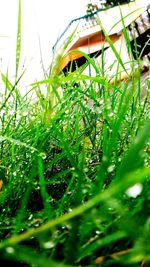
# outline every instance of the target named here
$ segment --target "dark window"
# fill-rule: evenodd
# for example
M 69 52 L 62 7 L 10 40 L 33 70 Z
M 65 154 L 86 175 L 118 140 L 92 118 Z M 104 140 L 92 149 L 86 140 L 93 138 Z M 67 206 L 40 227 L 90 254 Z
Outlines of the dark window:
M 144 56 L 148 56 L 149 59 L 150 49 L 150 19 L 149 6 L 146 11 L 132 23 L 128 26 L 128 29 L 131 46 L 132 52 L 135 59 L 139 58 L 143 58 Z
M 136 59 L 137 57 L 142 58 L 144 56 L 149 54 L 150 52 L 150 29 L 148 29 L 148 30 L 141 34 L 134 40 L 131 41 L 131 47 L 134 58 Z

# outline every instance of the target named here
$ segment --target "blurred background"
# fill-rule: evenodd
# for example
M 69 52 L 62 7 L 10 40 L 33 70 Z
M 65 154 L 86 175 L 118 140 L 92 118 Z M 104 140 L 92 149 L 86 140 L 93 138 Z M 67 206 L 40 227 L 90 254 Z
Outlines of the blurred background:
M 53 1 L 51 0 L 22 0 L 22 31 L 21 35 L 22 41 L 21 51 L 21 55 L 20 74 L 23 68 L 27 68 L 26 74 L 22 80 L 26 84 L 33 82 L 35 78 L 39 79 L 43 77 L 42 66 L 42 60 L 45 71 L 47 70 L 51 61 L 52 55 L 52 47 L 56 41 L 59 36 L 70 21 L 74 18 L 85 14 L 85 7 L 88 1 L 86 0 L 75 0 L 77 1 L 63 0 L 64 1 L 58 0 Z M 14 76 L 15 70 L 15 59 L 16 43 L 17 27 L 18 5 L 18 0 L 0 0 L 0 71 L 6 74 L 7 70 L 10 78 Z

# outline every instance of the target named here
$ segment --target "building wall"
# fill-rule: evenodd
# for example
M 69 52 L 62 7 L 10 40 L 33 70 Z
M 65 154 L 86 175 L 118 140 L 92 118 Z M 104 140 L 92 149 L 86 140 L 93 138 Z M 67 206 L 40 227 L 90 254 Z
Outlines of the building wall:
M 99 13 L 98 14 L 104 28 L 108 35 L 118 32 L 122 29 L 121 13 L 122 13 L 122 17 L 124 18 L 124 23 L 126 27 L 133 21 L 143 13 L 146 8 L 146 7 L 148 4 L 148 0 L 136 0 L 133 2 L 131 2 L 127 4 L 121 5 L 120 7 L 116 6 L 112 8 L 106 10 Z

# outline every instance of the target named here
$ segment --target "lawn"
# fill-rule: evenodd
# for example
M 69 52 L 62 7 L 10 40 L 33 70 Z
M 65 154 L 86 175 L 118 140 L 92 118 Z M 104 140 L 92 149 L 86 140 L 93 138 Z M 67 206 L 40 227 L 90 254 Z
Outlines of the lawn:
M 126 81 L 115 82 L 111 84 L 103 69 L 96 66 L 93 60 L 87 56 L 87 64 L 91 64 L 95 69 L 95 76 L 83 75 L 81 69 L 71 72 L 65 77 L 63 73 L 55 74 L 61 58 L 56 56 L 44 80 L 32 83 L 30 93 L 22 96 L 19 91 L 19 82 L 23 74 L 18 75 L 18 70 L 21 48 L 21 15 L 19 9 L 18 20 L 18 29 L 16 53 L 16 77 L 15 82 L 11 82 L 6 74 L 2 74 L 2 79 L 5 89 L 0 96 L 0 224 L 0 262 L 2 266 L 60 267 L 75 266 L 133 266 L 149 266 L 150 258 L 150 196 L 149 137 L 150 128 L 149 111 L 149 70 L 143 78 L 140 60 L 136 62 L 138 69 L 133 66 L 132 73 Z M 118 53 L 115 58 L 120 62 Z M 47 92 L 43 94 L 43 85 Z M 31 97 L 34 93 L 34 101 Z M 111 44 L 114 53 L 114 48 Z

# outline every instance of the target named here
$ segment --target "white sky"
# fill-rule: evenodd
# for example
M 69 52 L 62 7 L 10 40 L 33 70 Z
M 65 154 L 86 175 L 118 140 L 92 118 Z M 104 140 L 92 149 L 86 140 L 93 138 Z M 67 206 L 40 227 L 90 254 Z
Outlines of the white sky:
M 71 20 L 77 17 L 85 14 L 85 6 L 88 1 L 86 0 L 22 0 L 22 48 L 21 65 L 22 66 L 24 62 L 25 67 L 27 67 L 27 72 L 24 78 L 26 81 L 26 85 L 33 82 L 35 78 L 39 79 L 42 78 L 40 60 L 40 53 L 38 36 L 40 37 L 42 53 L 42 56 L 45 68 L 47 69 L 51 60 L 52 48 L 56 40 L 59 35 L 65 28 Z M 18 4 L 18 0 L 0 0 L 0 72 L 6 73 L 7 67 L 9 72 L 9 77 L 12 77 L 15 73 L 15 48 L 17 28 Z M 23 68 L 21 67 L 20 74 Z

